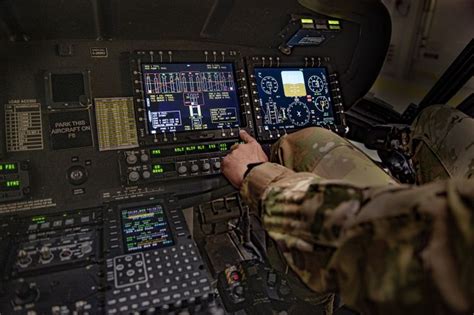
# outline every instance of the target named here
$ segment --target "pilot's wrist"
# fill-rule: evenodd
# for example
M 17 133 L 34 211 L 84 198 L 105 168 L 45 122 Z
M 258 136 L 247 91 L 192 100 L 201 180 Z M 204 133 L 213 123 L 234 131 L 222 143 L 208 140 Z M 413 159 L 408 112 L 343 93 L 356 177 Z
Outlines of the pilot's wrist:
M 259 162 L 257 163 L 251 163 L 247 165 L 247 169 L 245 173 L 244 174 L 244 178 L 243 176 L 244 180 L 248 175 L 252 169 L 266 162 Z
M 260 205 L 264 196 L 265 191 L 269 188 L 270 184 L 278 178 L 295 173 L 293 171 L 279 164 L 265 162 L 252 166 L 244 178 L 240 191 L 240 193 L 243 199 L 250 207 L 252 211 L 260 212 Z

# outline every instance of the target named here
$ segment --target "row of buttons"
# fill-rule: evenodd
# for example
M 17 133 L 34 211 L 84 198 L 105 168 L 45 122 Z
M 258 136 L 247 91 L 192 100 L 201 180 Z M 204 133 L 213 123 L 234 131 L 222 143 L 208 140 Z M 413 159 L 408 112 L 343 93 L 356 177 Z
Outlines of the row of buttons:
M 75 221 L 75 218 L 68 218 L 64 220 L 57 220 L 53 221 L 51 226 L 51 222 L 47 222 L 31 224 L 28 227 L 28 231 L 34 231 L 40 229 L 48 229 L 51 227 L 57 228 L 63 226 L 67 226 L 74 225 Z M 90 216 L 84 216 L 79 219 L 80 224 L 85 224 L 90 222 Z
M 198 298 L 191 297 L 186 300 L 186 303 L 183 303 L 180 299 L 182 294 L 176 294 L 172 296 L 166 296 L 162 298 L 153 298 L 149 300 L 144 300 L 139 303 L 135 303 L 124 305 L 119 306 L 112 308 L 108 308 L 107 314 L 112 314 L 123 313 L 131 311 L 137 311 L 141 309 L 146 309 L 146 313 L 142 314 L 153 314 L 160 309 L 165 311 L 170 309 L 170 303 L 174 308 L 179 308 L 186 304 L 188 310 L 195 303 L 195 309 L 197 310 L 201 309 L 201 303 L 205 303 L 209 301 L 211 296 L 209 293 L 205 293 Z M 178 299 L 178 302 L 172 303 L 172 299 Z
M 146 180 L 155 179 L 171 178 L 175 178 L 179 176 L 186 176 L 207 175 L 216 174 L 220 173 L 221 163 L 220 158 L 214 158 L 211 160 L 206 159 L 204 160 L 188 161 L 176 162 L 175 166 L 175 170 L 171 171 L 167 171 L 162 173 L 152 174 L 151 170 L 151 165 L 146 165 L 139 167 L 128 168 L 128 182 L 134 183 L 139 181 L 141 179 Z

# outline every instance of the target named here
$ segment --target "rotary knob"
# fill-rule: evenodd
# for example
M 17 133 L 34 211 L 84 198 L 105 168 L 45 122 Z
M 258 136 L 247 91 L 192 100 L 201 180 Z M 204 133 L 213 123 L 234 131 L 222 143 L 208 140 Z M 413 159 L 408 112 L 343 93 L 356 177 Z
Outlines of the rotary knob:
M 149 179 L 151 177 L 151 173 L 148 171 L 143 171 L 142 176 L 144 179 Z
M 85 243 L 81 245 L 81 251 L 83 254 L 87 254 L 93 251 L 92 247 L 89 243 Z
M 138 172 L 134 171 L 133 171 L 129 173 L 128 178 L 130 182 L 135 182 L 139 180 L 140 176 Z
M 182 165 L 178 167 L 178 173 L 181 175 L 183 175 L 187 173 L 187 167 L 184 165 Z
M 141 162 L 145 163 L 149 161 L 149 156 L 146 154 L 142 154 L 140 157 Z
M 23 268 L 25 268 L 29 265 L 31 264 L 32 260 L 29 254 L 24 250 L 20 250 L 18 253 L 18 265 Z
M 68 169 L 67 174 L 68 172 L 68 179 L 71 184 L 76 185 L 81 185 L 83 184 L 87 181 L 88 177 L 87 171 L 84 167 L 80 166 L 72 166 L 72 167 Z
M 60 258 L 63 259 L 68 259 L 72 256 L 72 252 L 69 248 L 64 248 L 61 252 L 60 254 Z
M 197 164 L 193 164 L 191 167 L 191 172 L 193 173 L 197 173 L 199 170 L 199 165 Z
M 136 163 L 138 159 L 137 158 L 135 154 L 128 154 L 126 158 L 126 160 L 127 164 L 132 165 Z
M 221 166 L 221 162 L 220 161 L 216 161 L 213 165 L 213 168 L 216 170 L 220 170 Z
M 40 259 L 43 263 L 47 263 L 49 262 L 53 259 L 53 255 L 49 247 L 45 246 L 43 246 L 40 250 Z
M 206 162 L 204 164 L 203 162 L 202 168 L 203 172 L 209 172 L 211 167 L 210 163 Z
M 28 282 L 24 281 L 24 279 L 19 279 L 19 282 L 17 287 L 15 291 L 15 296 L 12 302 L 16 305 L 23 305 L 31 303 L 37 300 L 38 296 L 39 296 L 39 292 L 37 288 L 31 286 Z

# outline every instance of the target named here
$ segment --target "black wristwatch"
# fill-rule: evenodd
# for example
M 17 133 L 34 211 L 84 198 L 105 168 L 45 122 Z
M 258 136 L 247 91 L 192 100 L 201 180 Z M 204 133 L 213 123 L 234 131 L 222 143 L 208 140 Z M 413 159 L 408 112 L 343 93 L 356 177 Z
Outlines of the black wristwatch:
M 264 163 L 265 162 L 260 162 L 258 163 L 251 163 L 247 165 L 247 169 L 245 173 L 244 174 L 244 178 L 246 178 L 248 174 L 249 174 L 252 169 Z

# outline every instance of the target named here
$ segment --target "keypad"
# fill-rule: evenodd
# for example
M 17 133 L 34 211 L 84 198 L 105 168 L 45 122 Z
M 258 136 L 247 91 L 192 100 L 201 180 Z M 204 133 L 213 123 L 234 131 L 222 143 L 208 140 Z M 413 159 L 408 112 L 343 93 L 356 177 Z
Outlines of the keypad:
M 168 248 L 124 255 L 107 260 L 108 271 L 107 276 L 109 282 L 113 283 L 114 288 L 108 292 L 107 304 L 107 314 L 114 314 L 137 311 L 154 307 L 162 307 L 166 305 L 172 305 L 176 307 L 182 304 L 184 299 L 192 302 L 203 298 L 207 299 L 211 292 L 211 287 L 205 270 L 201 270 L 202 261 L 193 242 L 189 240 L 187 244 L 176 245 Z

